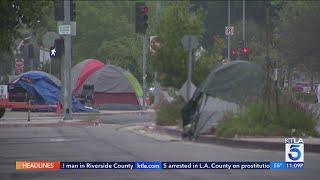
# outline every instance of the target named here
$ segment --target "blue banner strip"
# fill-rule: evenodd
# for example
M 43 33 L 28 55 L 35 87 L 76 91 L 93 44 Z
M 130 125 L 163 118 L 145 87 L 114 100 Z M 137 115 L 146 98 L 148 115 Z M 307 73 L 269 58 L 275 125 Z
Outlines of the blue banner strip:
M 285 162 L 281 161 L 283 162 L 270 162 L 270 169 L 273 170 L 303 170 L 304 168 L 304 162 Z
M 143 170 L 158 170 L 165 169 L 169 170 L 178 169 L 212 169 L 210 170 L 219 169 L 223 169 L 228 170 L 235 169 L 242 170 L 257 169 L 264 170 L 268 169 L 273 170 L 293 170 L 304 169 L 304 162 L 282 162 L 284 161 L 278 162 L 169 162 L 149 161 L 145 162 L 144 160 L 140 162 L 60 162 L 60 169 L 123 169 L 132 170 L 136 169 Z

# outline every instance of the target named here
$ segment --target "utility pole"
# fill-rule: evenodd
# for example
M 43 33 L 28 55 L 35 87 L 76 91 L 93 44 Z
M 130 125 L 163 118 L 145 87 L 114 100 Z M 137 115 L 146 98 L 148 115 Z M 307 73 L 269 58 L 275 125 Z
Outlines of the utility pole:
M 64 116 L 64 120 L 71 120 L 72 118 L 72 106 L 71 99 L 72 101 L 71 92 L 71 70 L 70 72 L 71 66 L 71 34 L 72 33 L 63 35 L 64 37 L 65 55 L 64 53 L 63 61 L 64 67 L 63 72 L 64 84 L 63 89 L 64 87 L 64 101 L 63 108 Z M 70 15 L 70 0 L 64 0 L 64 22 L 62 22 L 66 25 L 69 25 L 71 30 Z
M 187 100 L 189 101 L 191 98 L 191 83 L 192 79 L 191 81 L 192 75 L 192 51 L 191 42 L 191 38 L 189 38 L 189 52 L 188 67 L 187 85 Z
M 142 55 L 143 65 L 142 63 L 143 67 L 143 109 L 146 109 L 146 101 L 145 103 L 146 99 L 146 45 L 147 43 L 146 34 L 144 34 L 142 35 L 143 39 L 143 48 Z
M 243 0 L 243 15 L 242 22 L 243 20 L 242 25 L 242 33 L 243 47 L 246 47 L 245 34 L 245 0 Z
M 232 36 L 228 35 L 228 60 L 230 61 L 231 60 L 230 57 L 230 48 L 231 44 L 230 46 L 231 41 L 231 37 Z M 228 25 L 230 28 L 230 0 L 228 0 Z
M 264 4 L 265 8 L 265 23 L 266 41 L 265 39 L 266 47 L 265 45 L 266 49 L 265 63 L 266 61 L 265 68 L 265 77 L 263 91 L 263 102 L 264 106 L 263 113 L 262 121 L 266 122 L 268 120 L 266 116 L 267 112 L 269 112 L 270 108 L 271 100 L 271 81 L 270 77 L 271 73 L 271 62 L 269 54 L 270 52 L 270 19 L 269 4 L 267 0 L 265 0 Z

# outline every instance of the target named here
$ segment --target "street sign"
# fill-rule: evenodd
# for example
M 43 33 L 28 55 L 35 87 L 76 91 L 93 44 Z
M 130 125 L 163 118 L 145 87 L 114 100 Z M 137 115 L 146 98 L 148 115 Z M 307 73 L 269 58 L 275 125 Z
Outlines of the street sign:
M 179 94 L 183 97 L 185 101 L 188 101 L 187 92 L 188 81 L 186 81 L 183 85 L 179 91 Z M 191 82 L 190 81 L 191 87 L 190 94 L 193 94 L 195 91 L 197 87 Z
M 198 40 L 196 36 L 189 35 L 185 35 L 182 39 L 181 42 L 185 50 L 188 51 L 197 47 L 198 45 Z
M 150 43 L 150 49 L 151 55 L 155 55 L 156 51 L 156 50 L 160 45 L 160 37 L 158 36 L 150 36 L 150 40 L 149 45 Z
M 76 21 L 72 21 L 70 22 L 71 30 L 71 34 L 72 36 L 76 36 Z M 62 21 L 58 21 L 57 24 L 58 28 L 61 24 L 62 26 L 64 22 Z
M 18 74 L 22 74 L 20 73 L 24 72 L 24 59 L 22 58 L 20 59 L 16 59 L 15 62 L 15 69 L 17 73 Z
M 234 27 L 232 26 L 226 26 L 225 29 L 225 35 L 228 36 L 233 36 L 234 34 Z
M 59 33 L 59 35 L 71 35 L 71 25 L 59 25 L 58 31 Z

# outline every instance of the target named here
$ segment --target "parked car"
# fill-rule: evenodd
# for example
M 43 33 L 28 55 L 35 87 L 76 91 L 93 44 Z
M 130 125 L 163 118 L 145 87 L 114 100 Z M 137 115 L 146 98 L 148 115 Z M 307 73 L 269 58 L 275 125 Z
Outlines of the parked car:
M 295 85 L 294 84 L 292 88 L 293 92 L 303 92 L 303 88 L 306 87 L 310 86 L 309 85 L 309 83 L 303 82 L 297 82 Z
M 292 88 L 293 92 L 309 93 L 313 93 L 312 92 L 311 84 L 307 82 L 297 82 Z M 314 83 L 313 88 L 314 92 L 317 89 L 318 83 Z

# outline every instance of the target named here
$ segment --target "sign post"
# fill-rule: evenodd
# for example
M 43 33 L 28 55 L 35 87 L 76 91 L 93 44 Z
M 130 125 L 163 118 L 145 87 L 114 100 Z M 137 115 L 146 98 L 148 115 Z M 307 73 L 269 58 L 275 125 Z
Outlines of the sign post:
M 232 26 L 226 26 L 225 29 L 225 35 L 228 36 L 233 36 L 234 34 L 234 27 Z
M 230 57 L 231 42 L 231 36 L 235 35 L 234 34 L 234 27 L 232 26 L 226 26 L 225 29 L 225 34 L 228 38 L 228 58 L 229 62 L 231 60 Z
M 182 38 L 181 42 L 185 50 L 187 50 L 189 55 L 188 63 L 188 67 L 187 84 L 187 100 L 190 100 L 191 96 L 191 87 L 192 69 L 192 50 L 198 46 L 198 40 L 196 36 L 186 35 Z
M 71 85 L 71 70 L 70 72 L 71 66 L 71 33 L 70 12 L 70 0 L 64 0 L 64 20 L 63 25 L 59 25 L 59 35 L 63 35 L 64 39 L 65 55 L 64 53 L 63 60 L 64 66 L 63 73 L 64 77 L 63 84 L 63 104 L 64 120 L 72 120 L 72 105 L 71 100 L 72 102 Z
M 59 35 L 71 35 L 71 25 L 69 24 L 61 24 L 63 25 L 59 25 L 58 31 L 59 29 Z

